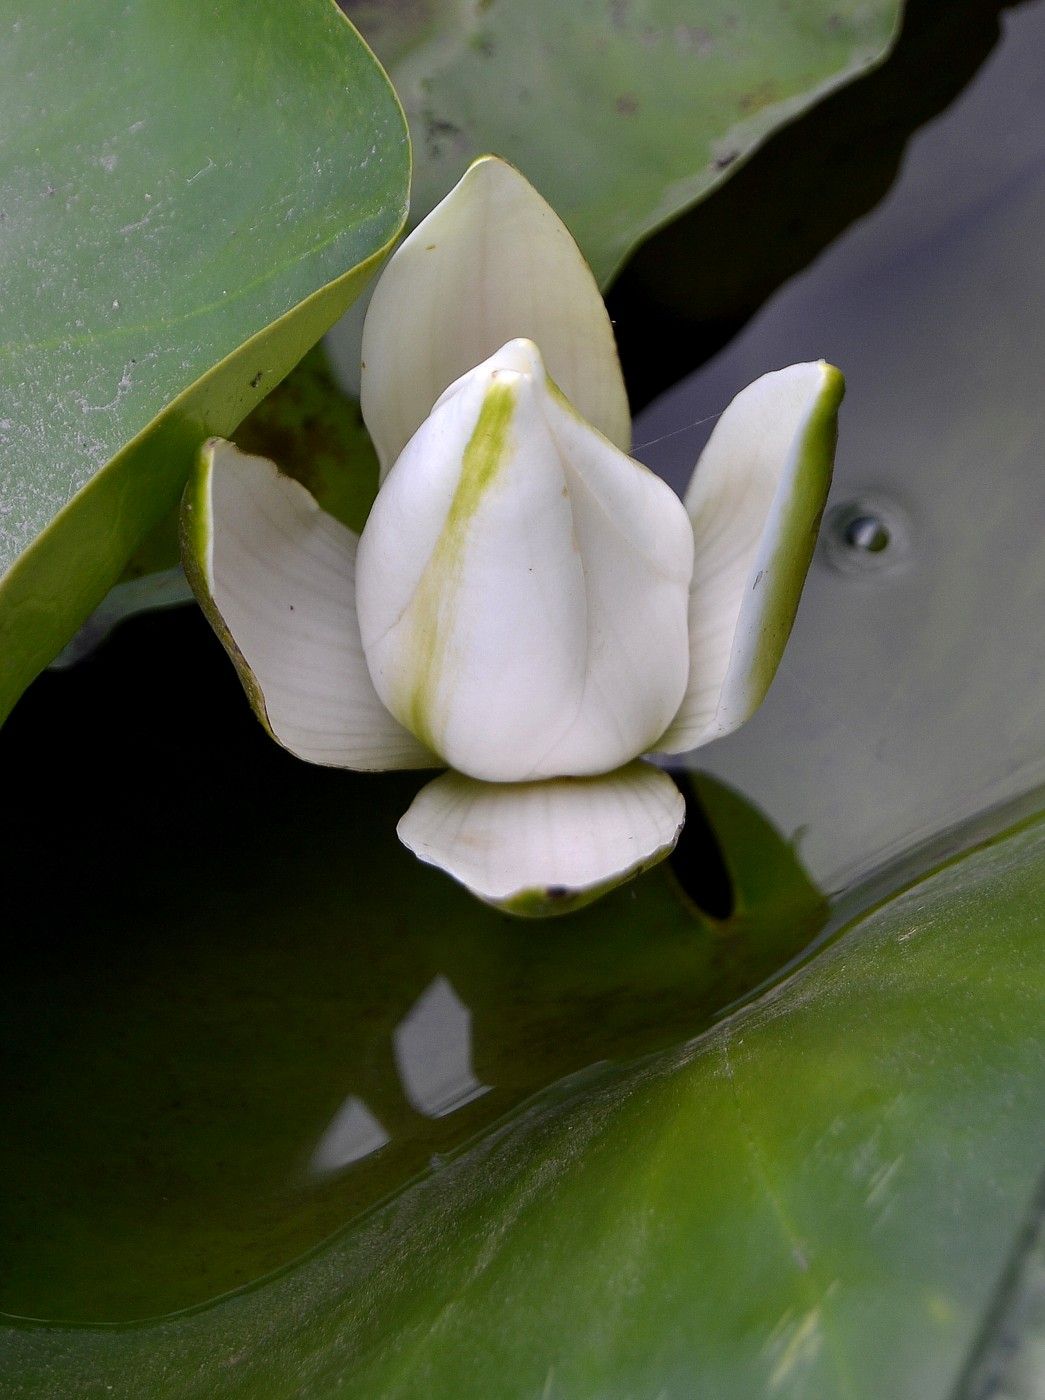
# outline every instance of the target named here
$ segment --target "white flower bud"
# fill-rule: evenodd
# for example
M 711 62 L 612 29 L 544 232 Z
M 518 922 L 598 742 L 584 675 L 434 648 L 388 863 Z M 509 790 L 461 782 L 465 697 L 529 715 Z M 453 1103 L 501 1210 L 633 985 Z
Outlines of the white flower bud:
M 503 782 L 608 772 L 654 746 L 680 708 L 688 677 L 688 594 L 693 565 L 693 534 L 685 509 L 670 488 L 583 422 L 547 377 L 536 345 L 514 341 L 449 387 L 405 448 L 380 491 L 359 544 L 356 579 L 358 616 L 364 654 L 377 693 L 394 717 L 451 766 L 476 778 Z
M 360 539 L 274 464 L 215 439 L 204 445 L 184 500 L 183 537 L 187 576 L 236 665 L 259 717 L 279 743 L 309 761 L 363 770 L 451 766 L 419 793 L 398 827 L 403 841 L 423 860 L 442 867 L 484 900 L 517 913 L 544 914 L 576 907 L 668 854 L 684 820 L 683 800 L 665 772 L 632 759 L 651 750 L 682 752 L 728 733 L 758 708 L 779 662 L 796 610 L 830 479 L 842 376 L 826 363 L 802 364 L 765 375 L 734 398 L 707 444 L 683 505 L 667 486 L 621 451 L 631 442 L 628 404 L 609 319 L 592 276 L 565 226 L 517 170 L 485 156 L 394 253 L 373 295 L 363 337 L 362 408 L 385 478 Z M 548 378 L 537 344 L 566 395 Z

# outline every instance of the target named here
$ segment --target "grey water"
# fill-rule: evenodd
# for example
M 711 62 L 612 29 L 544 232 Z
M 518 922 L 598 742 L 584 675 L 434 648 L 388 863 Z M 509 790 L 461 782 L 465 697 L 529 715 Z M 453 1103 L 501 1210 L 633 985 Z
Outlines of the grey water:
M 1039 2 L 1002 13 L 1003 39 L 955 103 L 913 136 L 888 196 L 778 291 L 721 352 L 650 405 L 636 420 L 637 455 L 683 490 L 716 413 L 758 374 L 802 359 L 828 358 L 847 375 L 835 475 L 821 542 L 780 671 L 761 711 L 737 733 L 693 754 L 690 763 L 733 784 L 795 840 L 810 873 L 827 891 L 840 891 L 907 847 L 1045 781 L 1045 246 L 1045 8 Z M 858 523 L 881 534 L 877 550 L 850 536 Z

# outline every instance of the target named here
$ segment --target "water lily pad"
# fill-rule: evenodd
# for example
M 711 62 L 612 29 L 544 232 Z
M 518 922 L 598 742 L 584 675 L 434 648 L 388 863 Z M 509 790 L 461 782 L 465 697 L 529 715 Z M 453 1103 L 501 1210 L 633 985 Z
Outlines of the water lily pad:
M 718 186 L 773 130 L 885 57 L 897 33 L 902 0 L 805 0 L 800 8 L 780 0 L 739 7 L 717 0 L 601 0 L 589 6 L 481 4 L 465 10 L 434 0 L 406 5 L 344 0 L 343 7 L 388 67 L 406 108 L 414 141 L 413 222 L 429 211 L 460 177 L 472 157 L 492 149 L 516 163 L 564 217 L 601 281 L 607 282 L 642 238 Z M 365 504 L 371 479 L 365 433 L 335 473 L 326 444 L 316 464 L 305 460 L 316 445 L 313 429 L 285 402 L 272 414 L 265 413 L 240 446 L 278 459 L 330 508 L 346 503 L 354 516 Z M 152 606 L 149 589 L 123 589 L 79 642 L 80 655 L 119 618 Z M 325 419 L 358 415 L 356 404 L 318 385 L 315 366 L 299 375 L 299 402 L 326 397 Z M 357 357 L 359 323 L 341 333 L 349 361 Z M 319 493 L 329 486 L 333 505 Z
M 650 1054 L 628 1066 L 599 1065 L 569 1076 L 475 1144 L 434 1162 L 421 1179 L 321 1250 L 263 1284 L 182 1316 L 128 1328 L 8 1327 L 3 1345 L 17 1394 L 194 1397 L 280 1397 L 361 1393 L 393 1397 L 692 1396 L 698 1385 L 722 1400 L 753 1396 L 943 1400 L 1006 1316 L 997 1306 L 1012 1294 L 1009 1264 L 1033 1201 L 1045 1111 L 1045 1057 L 1040 1037 L 1045 969 L 1036 916 L 1045 892 L 1045 828 L 1039 820 L 950 864 L 865 916 L 783 984 L 687 1045 Z M 321 1167 L 342 1141 L 362 1142 L 358 1110 L 335 1117 L 321 1143 Z M 481 1104 L 490 1066 L 477 1059 L 468 1092 Z M 444 1018 L 456 1001 L 443 987 L 439 1013 Z
M 5 140 L 0 175 L 5 300 L 1 440 L 6 459 L 0 506 L 0 717 L 118 579 L 129 557 L 176 501 L 195 448 L 208 432 L 229 432 L 344 310 L 403 221 L 410 161 L 401 113 L 382 70 L 329 0 L 301 0 L 268 8 L 261 17 L 230 0 L 205 8 L 101 0 L 88 9 L 24 6 L 21 18 L 4 20 L 0 85 Z
M 600 280 L 606 283 L 640 239 L 714 188 L 774 129 L 884 57 L 898 30 L 901 0 L 759 0 L 741 5 L 726 0 L 595 0 L 587 4 L 488 2 L 462 6 L 439 0 L 393 5 L 376 0 L 341 0 L 343 7 L 387 66 L 408 114 L 416 154 L 412 219 L 422 218 L 457 180 L 472 157 L 490 150 L 514 162 L 565 219 Z

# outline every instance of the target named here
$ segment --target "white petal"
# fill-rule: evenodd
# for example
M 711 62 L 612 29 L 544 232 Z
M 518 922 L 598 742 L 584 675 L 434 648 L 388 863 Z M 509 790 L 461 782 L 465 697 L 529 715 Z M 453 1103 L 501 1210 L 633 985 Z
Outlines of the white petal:
M 659 738 L 682 702 L 688 671 L 687 607 L 693 548 L 691 527 L 683 505 L 665 484 L 582 422 L 547 379 L 535 345 L 515 341 L 456 384 L 407 446 L 381 489 L 360 541 L 356 595 L 364 649 L 378 693 L 391 712 L 457 770 L 494 782 L 608 772 L 644 752 Z
M 733 731 L 755 711 L 768 691 L 789 635 L 812 554 L 831 477 L 839 406 L 845 386 L 840 371 L 821 361 L 797 365 L 765 375 L 737 395 L 722 415 L 700 459 L 685 499 L 696 541 L 690 605 L 690 674 L 686 696 L 673 724 L 656 748 L 665 752 L 681 752 Z
M 375 289 L 364 328 L 360 404 L 385 474 L 446 387 L 513 338 L 526 338 L 538 343 L 550 374 L 585 418 L 625 451 L 630 446 L 630 415 L 611 325 L 595 280 L 566 226 L 515 168 L 489 155 L 474 162 L 460 182 L 394 252 Z
M 399 839 L 423 861 L 440 867 L 484 901 L 514 913 L 535 916 L 566 912 L 585 904 L 660 860 L 673 849 L 686 816 L 683 798 L 667 774 L 640 761 L 601 777 L 520 784 L 488 784 L 450 772 L 423 787 L 397 827 Z
M 373 688 L 362 652 L 354 602 L 356 535 L 322 510 L 302 485 L 284 475 L 268 460 L 243 454 L 230 443 L 213 438 L 203 449 L 183 506 L 183 548 L 186 571 L 200 601 L 238 669 L 251 703 L 276 740 L 296 755 L 314 763 L 363 770 L 431 767 L 438 762 L 385 709 Z

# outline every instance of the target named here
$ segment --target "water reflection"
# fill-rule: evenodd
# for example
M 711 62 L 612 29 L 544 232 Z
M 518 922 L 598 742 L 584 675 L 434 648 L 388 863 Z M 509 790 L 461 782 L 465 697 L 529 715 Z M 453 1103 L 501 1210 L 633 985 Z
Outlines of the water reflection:
M 42 704 L 3 735 L 19 826 L 11 835 L 8 895 L 27 911 L 0 984 L 0 1059 L 5 1064 L 4 1133 L 0 1138 L 0 1309 L 24 1316 L 118 1322 L 197 1304 L 277 1270 L 363 1214 L 535 1093 L 589 1066 L 679 1044 L 810 942 L 826 909 L 791 848 L 737 793 L 701 780 L 701 797 L 730 896 L 725 922 L 701 918 L 666 866 L 553 927 L 520 923 L 483 906 L 400 847 L 393 826 L 420 778 L 330 774 L 289 761 L 251 724 L 238 694 L 177 729 L 172 720 L 193 713 L 189 695 L 172 686 L 170 723 L 134 731 L 107 683 L 99 688 L 92 747 L 63 736 Z M 74 803 L 56 809 L 35 781 L 36 724 L 57 743 L 75 793 L 111 792 L 105 818 L 85 827 Z M 42 903 L 31 856 L 44 834 L 68 878 Z M 152 801 L 142 776 L 170 766 L 175 734 L 183 786 Z M 102 655 L 72 679 L 88 711 L 91 670 L 107 681 Z M 161 666 L 178 657 L 169 632 Z M 186 663 L 183 684 L 190 692 L 199 674 Z M 121 809 L 132 793 L 139 804 L 132 821 Z
M 395 1061 L 408 1101 L 420 1112 L 431 1118 L 444 1117 L 489 1092 L 491 1087 L 483 1084 L 475 1077 L 471 1062 L 471 1013 L 444 976 L 438 976 L 426 989 L 394 1032 Z
M 316 1146 L 310 1159 L 310 1169 L 315 1176 L 322 1176 L 339 1171 L 378 1151 L 390 1141 L 390 1135 L 357 1095 L 349 1095 L 333 1117 Z
M 436 976 L 395 1028 L 392 1037 L 394 1061 L 406 1100 L 419 1113 L 429 1118 L 445 1118 L 491 1090 L 477 1079 L 472 1068 L 471 1013 L 445 976 Z M 318 1178 L 339 1172 L 379 1151 L 391 1141 L 391 1135 L 361 1098 L 353 1093 L 344 1100 L 320 1137 L 309 1159 L 309 1171 Z

